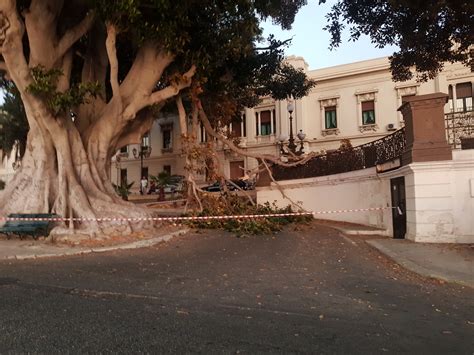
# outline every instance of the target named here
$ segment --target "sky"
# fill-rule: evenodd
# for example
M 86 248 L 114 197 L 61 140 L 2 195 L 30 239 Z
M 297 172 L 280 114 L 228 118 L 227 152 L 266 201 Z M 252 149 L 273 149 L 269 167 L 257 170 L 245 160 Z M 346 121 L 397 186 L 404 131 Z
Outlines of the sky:
M 309 4 L 304 7 L 298 12 L 292 29 L 288 31 L 281 30 L 279 26 L 272 25 L 271 22 L 266 22 L 264 26 L 264 35 L 266 36 L 271 33 L 275 34 L 277 39 L 284 40 L 292 37 L 292 45 L 284 52 L 287 56 L 291 55 L 302 56 L 309 65 L 309 69 L 316 69 L 386 56 L 391 55 L 397 48 L 395 47 L 375 48 L 368 37 L 361 37 L 357 42 L 348 42 L 347 30 L 340 46 L 332 51 L 328 49 L 330 42 L 330 36 L 328 32 L 323 30 L 327 22 L 325 16 L 330 10 L 331 6 L 336 1 L 330 0 L 325 4 L 319 5 L 317 0 L 308 0 Z
M 270 21 L 264 24 L 264 37 L 268 36 L 271 32 L 277 39 L 284 40 L 292 38 L 291 46 L 284 51 L 287 56 L 294 55 L 303 57 L 309 65 L 309 69 L 316 69 L 321 68 L 391 55 L 396 49 L 396 47 L 375 48 L 368 37 L 362 37 L 356 42 L 347 42 L 348 35 L 343 36 L 343 41 L 340 46 L 332 51 L 328 49 L 330 41 L 330 34 L 322 29 L 326 24 L 325 15 L 330 11 L 330 7 L 336 1 L 330 0 L 324 4 L 318 6 L 318 1 L 314 0 L 309 0 L 309 4 L 302 8 L 297 15 L 291 31 L 282 31 L 279 26 L 272 25 Z M 3 102 L 3 96 L 0 91 L 0 106 Z

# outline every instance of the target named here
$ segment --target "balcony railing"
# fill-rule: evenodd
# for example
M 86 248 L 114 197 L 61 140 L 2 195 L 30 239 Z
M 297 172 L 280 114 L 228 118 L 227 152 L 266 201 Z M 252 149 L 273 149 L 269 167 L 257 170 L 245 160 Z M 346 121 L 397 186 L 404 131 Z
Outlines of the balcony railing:
M 455 149 L 461 148 L 461 140 L 464 138 L 474 138 L 474 111 L 466 111 L 464 112 L 456 112 L 445 114 L 446 131 L 447 139 L 448 143 Z
M 287 168 L 277 165 L 273 166 L 273 175 L 276 180 L 284 180 L 308 178 L 343 173 L 372 167 L 400 158 L 406 147 L 405 127 L 383 138 L 356 147 L 339 150 L 315 157 L 304 164 L 291 168 Z

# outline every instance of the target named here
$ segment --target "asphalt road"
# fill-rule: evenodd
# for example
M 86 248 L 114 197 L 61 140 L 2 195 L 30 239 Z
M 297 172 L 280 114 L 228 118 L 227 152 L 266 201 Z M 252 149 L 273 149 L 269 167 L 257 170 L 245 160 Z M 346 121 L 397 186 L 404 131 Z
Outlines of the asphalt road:
M 190 234 L 153 248 L 46 260 L 0 262 L 0 352 L 82 353 L 86 352 L 119 353 L 149 352 L 154 353 L 353 353 L 474 354 L 474 290 L 423 278 L 400 268 L 357 239 L 352 243 L 330 228 L 314 225 L 297 231 L 292 230 L 272 236 L 239 238 L 220 232 Z

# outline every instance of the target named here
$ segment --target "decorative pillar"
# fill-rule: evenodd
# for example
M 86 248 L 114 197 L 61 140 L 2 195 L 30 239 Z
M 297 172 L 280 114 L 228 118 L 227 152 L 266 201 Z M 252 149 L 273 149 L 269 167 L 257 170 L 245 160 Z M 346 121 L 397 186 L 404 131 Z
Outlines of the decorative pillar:
M 275 130 L 274 127 L 274 122 L 273 124 L 274 118 L 274 110 L 272 109 L 270 109 L 270 122 L 271 130 L 270 128 L 271 135 L 274 135 Z
M 402 112 L 405 123 L 406 135 L 406 150 L 402 157 L 402 166 L 415 162 L 439 161 L 452 160 L 452 151 L 446 140 L 446 134 L 444 114 L 444 107 L 448 99 L 448 95 L 443 93 L 432 94 L 408 97 L 405 102 L 398 110 Z
M 452 97 L 453 103 L 453 107 L 452 112 L 457 112 L 457 99 L 456 84 L 452 84 L 452 88 L 453 98 Z
M 260 120 L 261 119 L 260 116 L 260 112 L 257 111 L 256 114 L 256 123 L 257 121 L 256 128 L 256 136 L 260 136 L 261 123 Z

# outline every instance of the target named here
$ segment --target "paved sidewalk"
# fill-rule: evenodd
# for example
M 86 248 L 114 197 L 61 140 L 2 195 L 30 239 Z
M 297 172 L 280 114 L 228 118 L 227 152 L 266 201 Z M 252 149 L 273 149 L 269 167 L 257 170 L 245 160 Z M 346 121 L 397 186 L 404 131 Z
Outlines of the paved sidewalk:
M 390 237 L 386 238 L 388 234 L 386 230 L 376 228 L 369 226 L 361 225 L 350 223 L 327 220 L 317 220 L 316 223 L 328 226 L 337 230 L 347 236 L 362 236 L 371 238 L 366 240 L 367 243 L 381 252 L 399 264 L 408 269 L 424 276 L 457 283 L 474 288 L 474 244 L 451 244 L 417 243 L 403 239 L 394 239 Z
M 445 281 L 457 283 L 474 288 L 474 245 L 417 243 L 408 240 L 392 239 L 373 239 L 366 242 L 399 264 L 408 269 L 424 276 L 440 279 Z
M 89 248 L 91 247 L 70 246 L 62 244 L 56 244 L 46 241 L 22 240 L 13 238 L 9 240 L 0 240 L 0 260 L 13 259 L 30 259 L 50 257 L 56 257 L 76 255 L 91 253 L 97 253 L 116 250 L 134 249 L 148 247 L 159 243 L 168 241 L 174 237 L 182 234 L 188 232 L 187 227 L 182 229 L 148 239 L 123 244 L 119 244 L 108 246 Z

